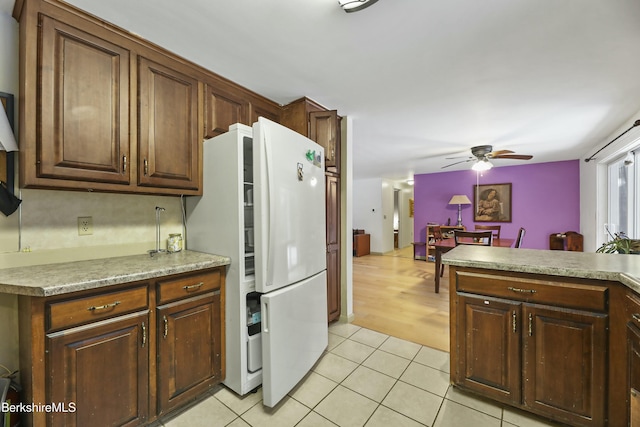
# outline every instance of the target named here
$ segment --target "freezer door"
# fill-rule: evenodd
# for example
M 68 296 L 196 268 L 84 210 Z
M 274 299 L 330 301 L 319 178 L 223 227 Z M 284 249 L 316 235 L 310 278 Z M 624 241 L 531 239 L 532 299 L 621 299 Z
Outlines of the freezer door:
M 263 118 L 253 125 L 254 187 L 254 238 L 256 250 L 256 291 L 266 293 L 312 276 L 326 269 L 326 257 L 324 153 L 321 146 L 296 132 Z
M 263 400 L 264 406 L 273 407 L 305 376 L 320 357 L 328 344 L 326 273 L 325 271 L 297 284 L 261 296 L 262 326 Z

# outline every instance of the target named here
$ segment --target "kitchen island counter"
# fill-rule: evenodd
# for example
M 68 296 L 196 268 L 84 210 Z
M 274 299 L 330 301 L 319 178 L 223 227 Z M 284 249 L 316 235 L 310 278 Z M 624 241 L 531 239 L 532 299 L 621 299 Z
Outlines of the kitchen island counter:
M 164 276 L 222 266 L 230 264 L 230 259 L 226 257 L 187 250 L 175 253 L 161 253 L 152 257 L 147 254 L 59 263 L 0 269 L 0 293 L 44 297 L 64 294 Z
M 443 256 L 443 263 L 449 264 L 451 381 L 457 387 L 572 426 L 591 427 L 632 425 L 631 397 L 640 387 L 640 295 L 640 256 L 634 255 L 606 254 L 492 247 L 458 246 Z
M 467 245 L 462 245 L 446 253 L 442 258 L 443 264 L 456 266 L 515 272 L 600 280 L 617 281 L 622 283 L 636 292 L 640 293 L 640 257 L 636 255 L 625 255 L 527 249 L 516 249 L 496 247 L 483 247 Z

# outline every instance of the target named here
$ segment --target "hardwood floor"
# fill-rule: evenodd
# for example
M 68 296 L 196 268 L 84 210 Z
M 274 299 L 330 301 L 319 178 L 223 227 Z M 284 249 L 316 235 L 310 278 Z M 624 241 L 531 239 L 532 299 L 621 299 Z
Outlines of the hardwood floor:
M 421 260 L 413 260 L 412 246 L 382 255 L 370 255 L 353 258 L 353 281 L 354 315 L 353 324 L 444 351 L 449 351 L 449 294 L 448 273 L 445 268 L 445 274 L 441 280 L 440 293 L 434 293 L 434 263 Z

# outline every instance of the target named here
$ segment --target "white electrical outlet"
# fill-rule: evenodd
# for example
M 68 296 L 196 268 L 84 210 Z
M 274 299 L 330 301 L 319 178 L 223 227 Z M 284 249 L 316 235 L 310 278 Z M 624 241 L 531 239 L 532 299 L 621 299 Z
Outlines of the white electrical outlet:
M 78 217 L 78 235 L 82 236 L 83 235 L 92 235 L 93 233 L 93 222 L 92 217 L 88 216 L 90 217 Z

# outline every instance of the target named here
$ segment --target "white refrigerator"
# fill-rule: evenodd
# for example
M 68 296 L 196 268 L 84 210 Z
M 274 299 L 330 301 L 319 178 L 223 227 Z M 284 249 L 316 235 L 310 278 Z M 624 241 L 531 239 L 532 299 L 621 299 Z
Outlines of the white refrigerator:
M 237 124 L 231 126 L 229 132 L 203 142 L 203 196 L 186 198 L 187 249 L 229 256 L 232 260 L 227 273 L 225 302 L 226 340 L 226 377 L 224 384 L 242 396 L 262 384 L 264 405 L 273 407 L 304 377 L 326 349 L 328 341 L 327 310 L 324 154 L 321 146 L 301 135 L 276 123 L 260 117 L 253 127 Z

